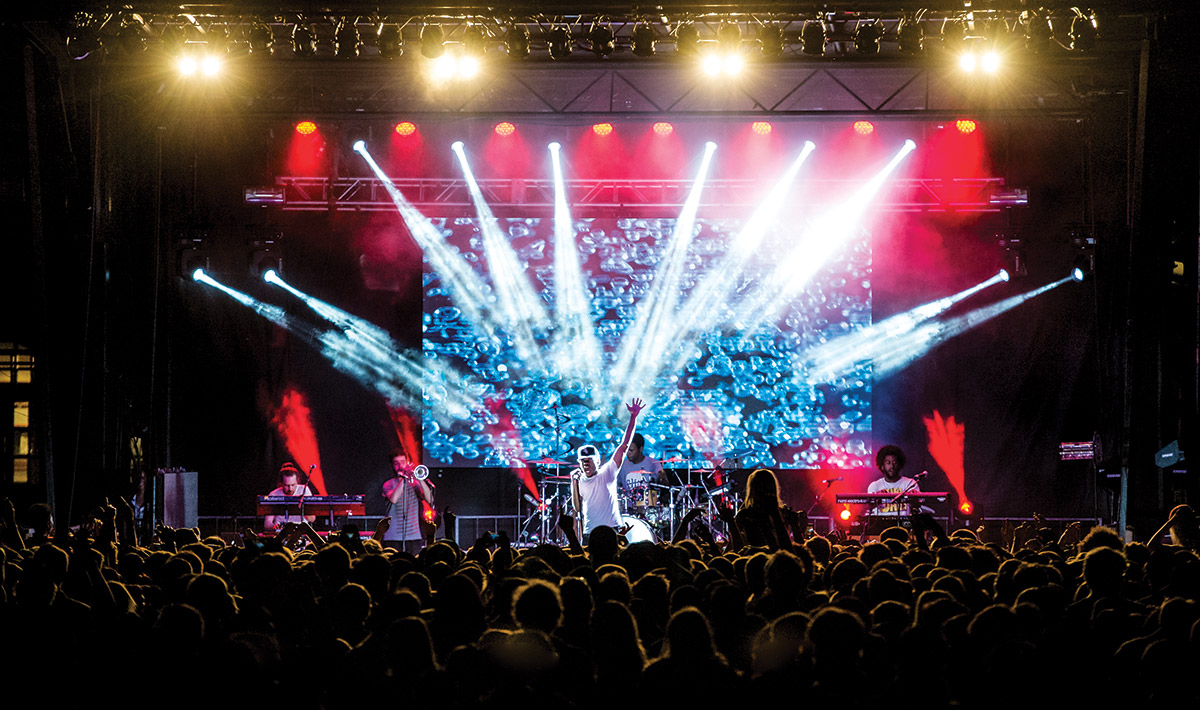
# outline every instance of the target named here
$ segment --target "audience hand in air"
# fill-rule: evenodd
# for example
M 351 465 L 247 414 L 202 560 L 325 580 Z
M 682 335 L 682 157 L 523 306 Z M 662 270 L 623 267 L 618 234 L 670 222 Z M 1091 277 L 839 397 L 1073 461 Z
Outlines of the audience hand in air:
M 637 417 L 640 412 L 645 408 L 644 402 L 638 398 L 633 398 L 627 406 L 629 412 L 631 417 Z

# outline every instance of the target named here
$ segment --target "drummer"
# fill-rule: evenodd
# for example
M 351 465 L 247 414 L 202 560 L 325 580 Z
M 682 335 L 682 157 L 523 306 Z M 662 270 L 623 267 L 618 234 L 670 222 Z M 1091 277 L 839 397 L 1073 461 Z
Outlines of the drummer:
M 627 454 L 618 475 L 618 488 L 638 506 L 657 505 L 657 490 L 649 484 L 667 485 L 667 481 L 662 466 L 658 461 L 644 454 L 645 439 L 641 433 L 634 433 Z

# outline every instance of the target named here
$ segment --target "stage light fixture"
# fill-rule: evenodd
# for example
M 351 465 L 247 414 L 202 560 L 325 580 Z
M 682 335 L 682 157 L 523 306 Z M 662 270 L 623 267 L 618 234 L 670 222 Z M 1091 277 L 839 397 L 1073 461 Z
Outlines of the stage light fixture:
M 742 39 L 741 29 L 736 22 L 726 21 L 719 26 L 716 33 L 718 45 L 723 52 L 736 52 L 740 50 Z
M 263 280 L 268 283 L 275 283 L 280 281 L 277 272 L 273 269 L 268 268 L 263 274 Z
M 1035 11 L 1026 11 L 1026 29 L 1025 40 L 1026 48 L 1035 54 L 1039 54 L 1050 49 L 1054 34 L 1049 15 L 1042 15 Z
M 724 74 L 731 77 L 740 74 L 744 67 L 744 61 L 741 54 L 737 52 L 733 52 L 724 56 L 721 63 L 721 68 Z
M 722 59 L 716 52 L 710 52 L 705 55 L 702 62 L 702 68 L 705 74 L 709 76 L 717 76 L 721 74 L 723 64 Z
M 317 129 L 317 123 L 306 120 L 305 121 L 301 121 L 295 124 L 295 130 L 298 134 L 306 136 L 313 134 Z
M 698 28 L 694 24 L 688 23 L 676 29 L 676 52 L 681 56 L 693 56 L 698 53 L 700 41 L 700 33 Z
M 825 26 L 821 19 L 805 21 L 801 31 L 801 51 L 805 54 L 812 56 L 819 56 L 824 54 L 825 48 L 827 41 L 827 34 Z
M 361 140 L 355 141 L 352 145 L 352 150 L 361 154 L 366 151 L 366 146 L 365 141 Z
M 192 56 L 184 56 L 179 58 L 177 65 L 179 73 L 183 76 L 188 77 L 195 75 L 199 67 L 196 59 Z
M 1000 53 L 994 50 L 987 50 L 982 53 L 980 60 L 980 64 L 984 72 L 992 75 L 998 71 L 1000 64 Z
M 593 125 L 592 130 L 595 135 L 600 136 L 607 136 L 613 133 L 614 129 L 613 125 L 610 123 L 599 123 Z
M 118 31 L 116 39 L 117 45 L 124 54 L 131 56 L 139 54 L 145 50 L 144 36 L 141 28 L 141 24 L 137 22 L 128 22 Z
M 571 53 L 573 48 L 571 36 L 569 28 L 565 25 L 560 24 L 553 27 L 547 35 L 547 44 L 550 57 L 555 60 L 566 59 Z
M 503 137 L 511 136 L 515 131 L 515 126 L 510 122 L 505 121 L 499 123 L 493 128 L 496 135 Z
M 758 122 L 753 122 L 751 128 L 753 133 L 761 136 L 765 136 L 771 133 L 773 128 L 771 123 L 763 121 L 756 121 Z
M 873 133 L 875 129 L 874 123 L 865 120 L 861 120 L 854 122 L 853 127 L 856 133 L 860 135 L 869 135 Z
M 507 53 L 510 58 L 517 59 L 524 58 L 530 54 L 530 35 L 528 30 L 525 26 L 515 24 L 504 34 L 504 41 Z
M 458 63 L 455 57 L 449 54 L 444 54 L 432 60 L 431 69 L 432 74 L 436 80 L 447 80 L 453 78 L 458 70 Z
M 882 23 L 876 19 L 865 23 L 860 23 L 856 28 L 853 34 L 853 40 L 856 52 L 865 55 L 875 55 L 880 53 L 880 40 L 884 33 Z
M 974 120 L 966 119 L 961 119 L 956 121 L 956 127 L 959 132 L 965 134 L 973 133 L 977 129 L 977 125 Z
M 1084 281 L 1086 277 L 1085 271 L 1080 267 L 1077 266 L 1072 268 L 1071 276 L 1073 280 L 1080 283 Z
M 463 47 L 464 55 L 471 57 L 481 57 L 486 53 L 487 34 L 485 28 L 479 25 L 469 25 L 466 29 L 464 34 Z
M 784 41 L 782 28 L 778 25 L 774 24 L 769 24 L 761 27 L 758 34 L 758 41 L 763 55 L 771 57 L 782 55 L 784 50 Z
M 458 140 L 452 143 L 451 147 L 452 151 L 458 154 L 463 154 L 465 149 L 464 141 Z
M 403 53 L 403 47 L 401 31 L 399 26 L 395 24 L 385 24 L 381 23 L 377 31 L 377 44 L 379 49 L 380 57 L 384 59 L 393 59 L 401 57 Z
M 219 56 L 211 54 L 202 58 L 200 62 L 200 70 L 205 76 L 212 77 L 220 73 L 222 66 L 222 62 Z
M 196 268 L 192 273 L 192 279 L 195 281 L 199 281 L 207 274 L 203 268 Z
M 949 50 L 957 50 L 964 44 L 967 38 L 967 28 L 966 23 L 960 20 L 952 20 L 948 19 L 943 22 L 941 30 L 941 40 L 943 48 Z
M 848 523 L 852 517 L 852 512 L 847 508 L 843 508 L 838 515 L 839 519 L 844 523 Z
M 1073 8 L 1077 14 L 1072 20 L 1070 29 L 1071 49 L 1080 52 L 1089 52 L 1094 51 L 1097 37 L 1097 25 L 1095 13 L 1087 14 L 1077 8 Z
M 420 33 L 421 55 L 428 59 L 437 59 L 444 56 L 445 48 L 445 39 L 444 32 L 440 26 L 436 24 L 425 24 Z
M 273 55 L 274 51 L 275 39 L 273 30 L 270 25 L 260 22 L 255 22 L 252 26 L 248 34 L 248 45 L 251 56 L 257 56 L 268 57 Z
M 1006 269 L 1000 269 L 997 276 L 1001 281 L 1005 282 L 1009 282 L 1011 277 L 1009 271 Z
M 412 135 L 416 132 L 417 128 L 414 123 L 408 121 L 404 121 L 396 124 L 394 129 L 395 133 L 403 137 L 407 137 Z
M 552 142 L 547 145 L 549 150 L 553 152 L 557 152 L 561 150 L 561 144 L 557 142 Z
M 959 505 L 959 509 L 963 514 L 969 515 L 973 513 L 974 509 L 973 504 L 969 501 L 964 501 Z
M 651 57 L 655 54 L 657 38 L 653 28 L 649 23 L 641 22 L 636 25 L 633 30 L 631 36 L 632 53 L 636 56 L 646 58 Z
M 970 51 L 965 51 L 959 57 L 959 68 L 966 73 L 972 73 L 976 70 L 977 62 L 976 57 L 974 53 Z
M 278 250 L 278 243 L 273 239 L 265 239 L 251 241 L 252 251 L 250 256 L 249 267 L 250 275 L 255 278 L 264 278 L 268 271 L 273 272 L 275 277 L 280 276 L 283 272 L 282 256 Z
M 923 51 L 924 30 L 916 19 L 905 17 L 900 22 L 898 28 L 899 51 L 908 54 L 916 54 Z
M 342 59 L 358 58 L 362 42 L 358 30 L 353 20 L 343 17 L 339 22 L 335 30 L 335 56 Z
M 317 39 L 314 31 L 306 22 L 298 22 L 294 25 L 291 39 L 294 54 L 299 57 L 311 57 L 315 55 L 317 46 Z
M 480 67 L 480 60 L 474 56 L 461 56 L 457 62 L 457 73 L 459 77 L 468 79 L 474 77 L 479 73 Z
M 652 128 L 653 131 L 656 135 L 665 137 L 671 134 L 674 129 L 672 124 L 667 122 L 656 122 Z
M 605 57 L 611 54 L 616 48 L 616 39 L 611 27 L 598 21 L 593 24 L 588 35 L 591 50 L 597 57 Z

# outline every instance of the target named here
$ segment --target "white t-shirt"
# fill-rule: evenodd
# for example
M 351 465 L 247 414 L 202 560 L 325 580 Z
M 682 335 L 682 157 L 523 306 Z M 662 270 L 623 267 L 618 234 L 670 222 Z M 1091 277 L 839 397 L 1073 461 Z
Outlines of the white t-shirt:
M 916 480 L 902 475 L 896 482 L 889 482 L 885 477 L 881 477 L 872 482 L 868 487 L 868 493 L 889 493 L 894 496 L 904 491 L 909 493 L 920 492 L 919 486 Z M 872 513 L 876 515 L 903 516 L 910 515 L 910 505 L 901 503 L 891 504 L 884 503 L 876 507 Z
M 595 476 L 589 478 L 578 468 L 571 474 L 577 476 L 579 489 L 583 507 L 584 531 L 589 533 L 598 526 L 608 526 L 616 529 L 622 524 L 617 495 L 617 477 L 620 469 L 611 458 L 600 466 Z
M 297 512 L 289 512 L 284 514 L 278 514 L 271 516 L 266 516 L 266 523 L 273 523 L 273 526 L 281 526 L 289 522 L 300 524 L 306 519 Z M 298 485 L 292 496 L 309 496 L 314 494 L 306 485 Z M 272 491 L 267 495 L 273 497 L 287 495 L 280 486 Z M 293 505 L 288 507 L 293 510 Z M 297 511 L 299 506 L 294 506 Z
M 657 483 L 662 467 L 658 461 L 648 456 L 644 456 L 640 462 L 634 463 L 626 459 L 621 466 L 618 478 L 618 487 L 627 490 L 629 486 L 636 486 L 651 483 Z

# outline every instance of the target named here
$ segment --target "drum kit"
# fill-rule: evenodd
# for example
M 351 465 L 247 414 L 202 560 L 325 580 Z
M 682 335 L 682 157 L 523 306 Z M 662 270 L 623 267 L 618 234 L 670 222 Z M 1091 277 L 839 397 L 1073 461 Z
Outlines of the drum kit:
M 694 508 L 702 509 L 701 519 L 720 536 L 724 527 L 717 513 L 717 505 L 724 505 L 736 509 L 740 501 L 729 482 L 718 486 L 713 479 L 715 473 L 722 470 L 703 466 L 682 458 L 662 460 L 664 471 L 677 481 L 677 485 L 666 485 L 654 482 L 628 482 L 624 489 L 618 489 L 618 502 L 626 537 L 629 543 L 671 541 L 686 512 Z M 526 518 L 521 534 L 522 541 L 532 544 L 543 542 L 566 544 L 565 535 L 555 527 L 560 514 L 567 513 L 579 517 L 579 512 L 572 509 L 571 476 L 558 473 L 570 462 L 549 458 L 526 462 L 531 468 L 537 466 L 552 467 L 553 472 L 540 477 L 539 485 L 540 501 L 534 501 L 531 496 L 525 496 L 534 508 Z

